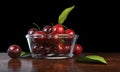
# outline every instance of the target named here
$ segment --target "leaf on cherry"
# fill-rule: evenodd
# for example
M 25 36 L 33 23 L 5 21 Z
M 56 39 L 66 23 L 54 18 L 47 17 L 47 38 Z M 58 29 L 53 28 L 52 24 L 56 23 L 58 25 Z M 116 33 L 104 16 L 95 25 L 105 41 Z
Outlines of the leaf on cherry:
M 106 60 L 101 56 L 97 55 L 89 55 L 85 56 L 77 57 L 76 60 L 78 62 L 91 63 L 100 63 L 107 64 Z
M 59 24 L 63 24 L 63 23 L 66 19 L 69 13 L 74 9 L 75 5 L 74 5 L 70 7 L 69 7 L 62 11 L 62 12 L 59 16 L 58 22 Z

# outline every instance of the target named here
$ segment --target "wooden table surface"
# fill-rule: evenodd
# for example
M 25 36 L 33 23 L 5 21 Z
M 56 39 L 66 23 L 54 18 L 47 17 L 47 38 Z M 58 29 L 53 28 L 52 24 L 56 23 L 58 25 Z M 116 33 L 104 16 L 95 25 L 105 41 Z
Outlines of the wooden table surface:
M 104 57 L 108 63 L 107 65 L 103 64 L 96 64 L 84 63 L 80 63 L 76 62 L 75 58 L 68 59 L 58 60 L 41 59 L 27 58 L 12 59 L 9 57 L 8 56 L 6 53 L 0 53 L 0 72 L 120 72 L 120 53 L 82 53 L 87 55 L 88 54 L 100 55 Z

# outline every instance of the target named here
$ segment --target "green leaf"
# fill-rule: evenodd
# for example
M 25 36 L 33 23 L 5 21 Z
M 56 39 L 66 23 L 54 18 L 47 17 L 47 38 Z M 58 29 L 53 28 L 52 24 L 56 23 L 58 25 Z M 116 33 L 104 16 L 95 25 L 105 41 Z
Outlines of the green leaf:
M 23 50 L 20 55 L 21 56 L 25 55 L 26 54 Z
M 62 11 L 62 12 L 59 16 L 58 22 L 59 24 L 63 24 L 63 23 L 66 19 L 69 13 L 74 9 L 75 5 L 74 5 L 70 7 L 69 7 Z
M 106 60 L 101 56 L 97 55 L 89 55 L 85 56 L 77 57 L 76 61 L 79 62 L 83 62 L 86 63 L 84 62 L 89 63 L 100 63 L 107 64 Z
M 26 52 L 22 51 L 20 57 L 23 58 L 31 57 L 31 52 Z

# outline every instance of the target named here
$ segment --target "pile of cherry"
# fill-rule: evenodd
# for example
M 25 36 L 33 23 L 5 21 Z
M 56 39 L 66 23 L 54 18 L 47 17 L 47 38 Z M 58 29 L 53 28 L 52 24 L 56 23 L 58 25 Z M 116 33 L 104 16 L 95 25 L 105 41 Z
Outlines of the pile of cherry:
M 32 36 L 31 37 L 31 40 L 33 44 L 32 45 L 32 53 L 37 54 L 47 55 L 47 54 L 51 53 L 62 54 L 66 54 L 70 53 L 71 48 L 71 44 L 73 40 L 75 35 L 75 31 L 72 29 L 65 29 L 65 27 L 64 26 L 60 24 L 55 24 L 57 25 L 52 26 L 54 25 L 48 25 L 44 26 L 42 30 L 41 30 L 38 28 L 32 28 L 28 30 L 28 35 Z M 18 45 L 12 45 L 8 48 L 7 52 L 10 57 L 15 58 L 19 57 L 22 50 L 20 46 Z M 78 55 L 82 53 L 83 49 L 81 45 L 76 43 L 74 49 L 74 55 Z

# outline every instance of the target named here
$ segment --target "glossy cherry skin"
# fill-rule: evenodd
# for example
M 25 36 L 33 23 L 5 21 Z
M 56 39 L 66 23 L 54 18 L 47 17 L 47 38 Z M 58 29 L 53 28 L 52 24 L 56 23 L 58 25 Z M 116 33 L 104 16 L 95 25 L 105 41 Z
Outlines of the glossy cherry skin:
M 70 53 L 71 47 L 69 44 L 65 44 L 67 45 L 64 45 L 65 53 L 67 53 L 65 54 Z
M 61 43 L 57 44 L 57 45 L 55 49 L 57 51 L 54 51 L 58 54 L 64 54 L 65 52 L 64 45 Z
M 79 44 L 75 44 L 74 53 L 76 55 L 80 55 L 83 51 L 83 47 Z
M 44 52 L 44 47 L 40 45 L 34 45 L 32 49 L 32 52 L 35 54 L 43 54 Z
M 45 46 L 44 51 L 44 53 L 45 55 L 50 53 L 53 52 L 53 46 Z
M 20 57 L 21 52 L 22 50 L 20 46 L 18 45 L 13 45 L 9 46 L 9 47 L 7 51 L 8 56 L 12 58 L 16 58 Z
M 64 28 L 65 27 L 59 24 L 55 24 L 57 25 L 53 26 L 53 32 L 54 32 L 58 34 L 64 34 L 64 30 L 65 32 Z
M 53 32 L 51 33 L 46 37 L 50 40 L 46 40 L 50 42 L 49 44 L 53 43 L 51 44 L 53 45 L 57 45 L 59 43 L 60 39 L 59 35 L 58 34 L 54 34 Z
M 68 34 L 68 37 L 64 39 L 65 41 L 65 43 L 70 44 L 71 44 L 74 38 L 75 34 L 74 30 L 70 29 L 66 29 L 68 30 L 65 30 L 65 34 Z
M 36 31 L 38 31 L 38 29 L 36 28 L 32 28 L 28 30 L 28 34 L 32 34 Z
M 32 40 L 33 42 L 39 44 L 39 45 L 43 45 L 45 41 L 44 41 L 46 37 L 46 36 L 45 32 L 41 31 L 37 31 L 33 33 Z
M 38 34 L 45 35 L 45 32 L 41 31 L 36 31 L 32 34 Z
M 46 33 L 47 34 L 51 33 L 53 28 L 53 26 L 47 25 L 43 27 L 42 31 Z
M 65 30 L 65 34 L 69 34 L 74 35 L 75 34 L 74 30 L 70 29 L 66 29 L 68 30 Z

